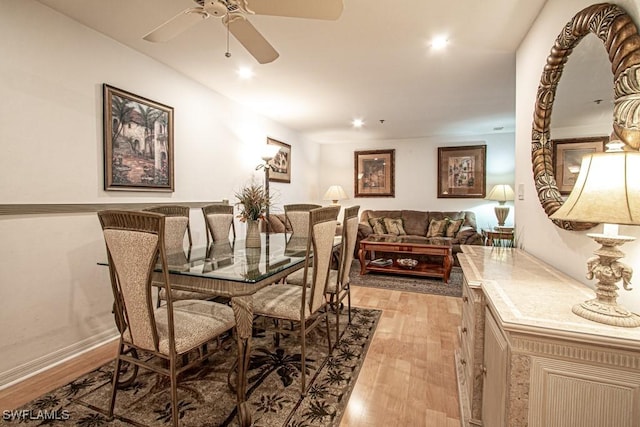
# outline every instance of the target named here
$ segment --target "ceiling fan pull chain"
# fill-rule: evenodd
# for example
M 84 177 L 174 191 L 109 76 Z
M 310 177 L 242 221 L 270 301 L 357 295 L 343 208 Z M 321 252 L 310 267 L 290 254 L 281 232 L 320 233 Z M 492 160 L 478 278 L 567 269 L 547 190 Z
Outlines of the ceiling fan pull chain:
M 225 57 L 229 58 L 230 56 L 231 58 L 231 54 L 229 50 L 229 38 L 230 28 L 229 30 L 230 22 L 231 24 L 229 17 L 230 19 L 228 12 L 226 15 L 226 25 L 227 29 L 226 40 L 226 48 Z

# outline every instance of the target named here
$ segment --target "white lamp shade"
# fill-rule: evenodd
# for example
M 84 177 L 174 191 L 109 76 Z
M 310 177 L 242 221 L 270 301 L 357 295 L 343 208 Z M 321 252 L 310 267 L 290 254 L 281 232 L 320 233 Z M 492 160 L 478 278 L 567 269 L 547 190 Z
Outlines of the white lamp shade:
M 345 192 L 341 186 L 339 185 L 333 185 L 328 188 L 324 195 L 323 200 L 331 200 L 335 202 L 339 200 L 347 199 L 348 198 Z
M 584 222 L 636 225 L 640 225 L 640 152 L 605 152 L 585 156 L 582 161 L 580 172 L 573 189 L 565 202 L 550 218 L 555 219 Z
M 499 201 L 502 205 L 505 201 L 510 201 L 514 200 L 514 192 L 511 186 L 506 184 L 498 184 L 500 185 L 495 185 L 486 197 L 487 200 Z
M 274 158 L 278 152 L 279 152 L 280 148 L 279 146 L 270 144 L 267 144 L 262 148 L 261 153 L 261 158 L 266 161 L 268 161 Z

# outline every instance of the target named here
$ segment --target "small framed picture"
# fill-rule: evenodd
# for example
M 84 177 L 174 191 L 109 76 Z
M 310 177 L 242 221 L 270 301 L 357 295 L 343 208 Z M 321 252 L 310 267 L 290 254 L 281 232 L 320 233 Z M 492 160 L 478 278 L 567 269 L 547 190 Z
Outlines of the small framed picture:
M 553 156 L 554 174 L 559 192 L 564 195 L 568 195 L 574 187 L 582 162 L 582 158 L 586 155 L 604 151 L 605 145 L 609 139 L 606 135 L 599 137 L 565 139 L 553 140 Z
M 444 147 L 438 147 L 438 198 L 484 198 L 486 191 L 486 145 L 476 145 L 474 146 Z
M 354 193 L 355 197 L 395 197 L 395 150 L 381 150 L 359 151 L 354 152 Z
M 267 145 L 274 145 L 279 147 L 279 151 L 270 162 L 273 167 L 269 175 L 269 181 L 287 183 L 291 183 L 291 147 L 290 145 L 271 138 L 267 138 Z
M 103 84 L 103 122 L 104 160 L 104 190 L 171 192 L 174 191 L 173 122 L 173 108 L 111 86 Z

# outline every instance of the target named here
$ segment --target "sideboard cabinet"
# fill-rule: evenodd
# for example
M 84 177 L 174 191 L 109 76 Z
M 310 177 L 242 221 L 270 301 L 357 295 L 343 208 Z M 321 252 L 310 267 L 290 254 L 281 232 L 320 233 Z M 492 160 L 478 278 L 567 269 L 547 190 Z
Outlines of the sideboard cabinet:
M 496 247 L 464 246 L 459 258 L 464 274 L 462 320 L 459 330 L 460 345 L 455 356 L 462 426 L 509 427 L 550 427 L 555 426 L 606 427 L 640 427 L 640 328 L 622 328 L 595 323 L 574 315 L 570 310 L 574 304 L 593 297 L 593 290 L 519 249 Z

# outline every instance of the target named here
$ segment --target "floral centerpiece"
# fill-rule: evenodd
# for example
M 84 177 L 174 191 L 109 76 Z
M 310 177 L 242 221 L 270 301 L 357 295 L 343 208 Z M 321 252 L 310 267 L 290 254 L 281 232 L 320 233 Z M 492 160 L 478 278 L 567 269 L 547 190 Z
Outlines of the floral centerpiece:
M 248 224 L 247 229 L 247 234 L 245 243 L 247 247 L 260 247 L 259 219 L 265 219 L 266 212 L 271 203 L 270 197 L 266 192 L 264 187 L 254 182 L 234 193 L 238 201 L 236 205 L 239 209 L 239 213 L 237 216 L 241 222 L 245 222 Z
M 250 220 L 254 220 L 265 219 L 265 213 L 271 202 L 269 195 L 267 195 L 263 186 L 255 183 L 252 183 L 235 193 L 235 197 L 239 200 L 236 204 L 239 208 L 238 218 L 243 222 Z

